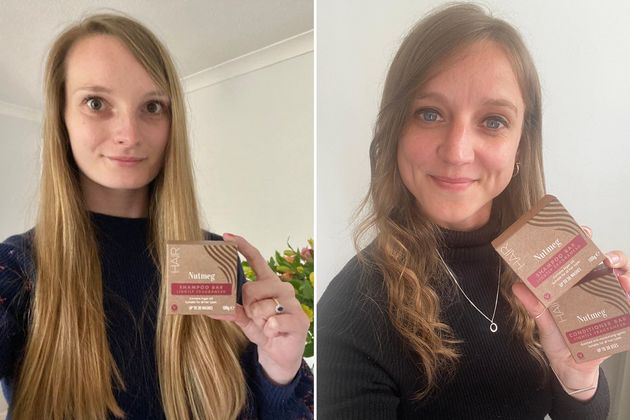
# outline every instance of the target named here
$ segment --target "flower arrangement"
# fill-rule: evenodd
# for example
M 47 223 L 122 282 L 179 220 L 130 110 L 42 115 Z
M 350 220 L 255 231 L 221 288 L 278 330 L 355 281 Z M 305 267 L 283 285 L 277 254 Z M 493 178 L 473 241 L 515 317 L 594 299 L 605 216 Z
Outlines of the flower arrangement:
M 301 305 L 303 310 L 309 318 L 310 324 L 305 345 L 304 357 L 312 357 L 314 354 L 314 289 L 314 241 L 309 238 L 307 247 L 295 249 L 287 242 L 287 248 L 281 253 L 276 251 L 274 256 L 270 257 L 268 261 L 269 266 L 283 281 L 290 282 L 294 287 L 296 296 Z M 255 274 L 247 262 L 243 260 L 242 264 L 245 275 L 248 281 L 255 281 Z

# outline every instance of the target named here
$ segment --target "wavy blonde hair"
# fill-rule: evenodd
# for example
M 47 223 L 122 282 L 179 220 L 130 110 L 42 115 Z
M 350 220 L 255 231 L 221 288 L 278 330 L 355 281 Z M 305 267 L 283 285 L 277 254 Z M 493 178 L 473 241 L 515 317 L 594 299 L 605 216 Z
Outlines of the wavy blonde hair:
M 123 380 L 109 348 L 104 311 L 101 266 L 95 234 L 79 183 L 79 171 L 72 155 L 63 116 L 65 101 L 66 56 L 73 45 L 85 37 L 103 35 L 115 37 L 125 45 L 156 83 L 170 97 L 170 134 L 161 171 L 150 186 L 149 245 L 154 260 L 161 273 L 166 271 L 166 240 L 203 240 L 193 181 L 182 90 L 172 61 L 163 45 L 147 28 L 130 18 L 114 14 L 100 14 L 89 17 L 70 27 L 59 36 L 50 50 L 45 72 L 45 106 L 40 197 L 34 240 L 36 279 L 31 308 L 29 332 L 12 403 L 12 414 L 14 419 L 39 419 L 45 412 L 48 419 L 106 419 L 110 414 L 120 418 L 126 416 L 114 398 L 113 387 L 124 388 Z M 233 324 L 196 316 L 165 316 L 166 283 L 162 280 L 155 346 L 162 403 L 168 419 L 234 419 L 244 406 L 246 391 L 240 359 L 246 340 Z
M 502 229 L 507 227 L 544 195 L 544 179 L 542 158 L 541 107 L 541 87 L 533 61 L 518 32 L 508 23 L 490 16 L 475 4 L 454 4 L 437 10 L 418 22 L 403 41 L 388 71 L 379 112 L 370 149 L 371 177 L 369 190 L 358 211 L 366 214 L 355 231 L 355 246 L 359 249 L 372 232 L 376 234 L 373 251 L 369 253 L 369 261 L 383 274 L 388 296 L 388 315 L 395 329 L 418 356 L 420 365 L 426 377 L 426 387 L 418 391 L 417 398 L 424 398 L 435 388 L 438 374 L 452 372 L 458 359 L 457 341 L 449 326 L 440 320 L 440 301 L 437 291 L 447 277 L 435 250 L 441 246 L 439 228 L 418 211 L 416 199 L 403 184 L 397 166 L 397 149 L 415 94 L 448 58 L 475 42 L 490 40 L 501 46 L 510 60 L 521 90 L 526 108 L 518 154 L 520 173 L 494 201 L 494 213 L 500 215 Z M 535 323 L 513 296 L 511 286 L 517 278 L 506 266 L 501 279 L 501 293 L 510 304 L 515 334 L 521 337 L 527 349 L 544 367 L 545 360 L 537 339 Z

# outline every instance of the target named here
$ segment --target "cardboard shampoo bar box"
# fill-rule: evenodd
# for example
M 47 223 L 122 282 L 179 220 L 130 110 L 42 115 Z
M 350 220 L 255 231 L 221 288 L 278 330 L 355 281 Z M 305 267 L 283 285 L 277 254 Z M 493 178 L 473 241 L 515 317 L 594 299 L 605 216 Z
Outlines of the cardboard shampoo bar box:
M 546 308 L 595 268 L 605 258 L 603 254 L 592 242 L 558 200 L 554 196 L 546 195 L 534 206 L 492 242 L 493 247 Z
M 237 286 L 237 247 L 234 243 L 222 241 L 167 241 L 167 247 L 168 265 L 167 270 L 167 283 L 168 287 L 167 306 L 167 313 L 185 315 L 193 314 L 204 315 L 220 315 L 233 314 L 235 310 Z
M 575 361 L 584 362 L 624 351 L 630 350 L 630 306 L 625 292 L 611 269 L 602 264 L 605 256 L 584 233 L 574 219 L 554 196 L 547 195 L 491 243 L 494 248 L 544 306 L 549 309 Z

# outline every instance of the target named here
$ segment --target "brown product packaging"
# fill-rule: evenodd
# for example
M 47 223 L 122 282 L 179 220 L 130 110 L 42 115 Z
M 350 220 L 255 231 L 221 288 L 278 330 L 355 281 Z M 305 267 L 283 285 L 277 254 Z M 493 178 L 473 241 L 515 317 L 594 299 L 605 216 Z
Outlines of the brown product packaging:
M 237 247 L 235 243 L 220 241 L 167 241 L 167 247 L 168 265 L 167 270 L 167 283 L 168 287 L 167 306 L 167 314 L 173 314 L 222 315 L 233 314 L 235 310 L 237 286 Z
M 604 255 L 593 243 L 559 201 L 553 195 L 546 195 L 542 199 L 492 242 L 493 247 L 526 285 L 546 307 L 553 303 L 604 260 Z
M 575 361 L 580 363 L 630 350 L 630 306 L 625 292 L 610 268 L 601 264 L 555 302 L 548 307 Z

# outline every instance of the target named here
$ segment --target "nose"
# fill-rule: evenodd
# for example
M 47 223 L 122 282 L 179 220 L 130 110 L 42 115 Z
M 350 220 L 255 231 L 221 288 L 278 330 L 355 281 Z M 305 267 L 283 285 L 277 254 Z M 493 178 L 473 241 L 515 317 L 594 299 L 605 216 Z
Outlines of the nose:
M 472 162 L 474 159 L 474 136 L 472 127 L 465 121 L 459 121 L 455 120 L 448 128 L 445 134 L 445 137 L 442 142 L 438 147 L 438 156 L 447 163 L 455 165 L 460 165 Z
M 139 124 L 138 117 L 131 112 L 120 112 L 117 117 L 115 122 L 114 139 L 115 143 L 118 144 L 130 146 L 136 145 L 140 141 L 139 136 Z

